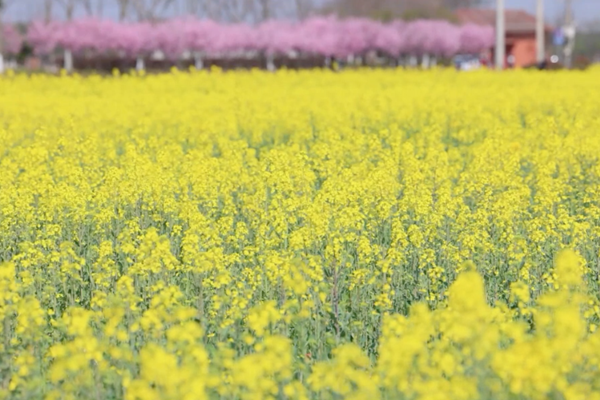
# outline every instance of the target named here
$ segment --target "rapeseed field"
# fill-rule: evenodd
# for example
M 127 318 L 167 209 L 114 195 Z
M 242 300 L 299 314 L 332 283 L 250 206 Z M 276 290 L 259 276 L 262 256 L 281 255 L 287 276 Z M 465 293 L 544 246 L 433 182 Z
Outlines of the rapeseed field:
M 432 399 L 600 399 L 600 111 L 600 71 L 543 73 L 524 71 L 459 73 L 443 69 L 424 72 L 399 70 L 239 72 L 176 72 L 160 75 L 69 76 L 9 75 L 0 80 L 0 399 Z

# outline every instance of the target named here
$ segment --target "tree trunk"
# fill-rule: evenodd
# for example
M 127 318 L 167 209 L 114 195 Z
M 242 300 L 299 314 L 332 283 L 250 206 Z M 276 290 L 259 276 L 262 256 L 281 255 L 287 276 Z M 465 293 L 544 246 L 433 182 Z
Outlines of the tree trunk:
M 69 50 L 64 50 L 64 68 L 68 73 L 72 72 L 73 68 L 73 59 L 72 52 Z
M 196 70 L 202 70 L 204 67 L 204 65 L 202 57 L 198 52 L 194 53 L 194 58 L 195 66 Z
M 422 57 L 421 67 L 424 69 L 429 69 L 430 65 L 430 59 L 431 59 L 429 54 L 424 54 Z
M 276 69 L 274 61 L 274 57 L 272 53 L 268 52 L 266 56 L 267 61 L 266 64 L 267 71 L 274 72 Z
M 355 57 L 352 53 L 351 55 L 348 55 L 347 60 L 347 65 L 350 66 L 354 66 L 355 62 Z
M 413 55 L 412 54 L 409 58 L 408 66 L 409 65 L 411 67 L 416 67 L 418 65 L 418 61 L 417 56 Z

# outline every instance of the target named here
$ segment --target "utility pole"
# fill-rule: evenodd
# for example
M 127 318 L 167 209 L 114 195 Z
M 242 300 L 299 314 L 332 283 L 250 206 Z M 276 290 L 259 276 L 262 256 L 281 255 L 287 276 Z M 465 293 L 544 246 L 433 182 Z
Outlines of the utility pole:
M 4 27 L 2 22 L 3 12 L 6 5 L 4 0 L 0 0 L 0 74 L 4 73 L 5 68 L 4 57 L 3 52 L 4 54 L 4 44 L 5 40 L 4 35 Z
M 504 69 L 505 57 L 505 39 L 506 35 L 505 16 L 505 9 L 504 0 L 496 0 L 496 38 L 495 59 L 496 69 L 500 70 Z
M 544 0 L 537 0 L 536 17 L 536 40 L 537 58 L 537 62 L 539 66 L 545 61 L 545 29 L 544 6 Z
M 573 60 L 572 60 L 576 31 L 573 15 L 573 11 L 572 7 L 573 3 L 572 0 L 565 0 L 564 21 L 564 26 L 563 28 L 566 41 L 564 48 L 564 55 L 565 65 L 568 69 L 572 68 Z

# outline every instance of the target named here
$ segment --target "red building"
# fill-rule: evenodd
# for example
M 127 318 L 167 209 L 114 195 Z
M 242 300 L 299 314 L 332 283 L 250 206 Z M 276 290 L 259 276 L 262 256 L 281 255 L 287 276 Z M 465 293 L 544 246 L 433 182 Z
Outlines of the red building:
M 509 60 L 513 61 L 513 66 L 517 68 L 530 66 L 536 64 L 537 57 L 536 30 L 536 17 L 522 10 L 506 10 L 505 14 L 506 34 L 506 60 L 505 65 L 508 66 Z M 496 20 L 496 14 L 495 10 L 489 9 L 479 9 L 472 8 L 458 10 L 456 14 L 458 21 L 463 24 L 470 23 L 485 25 L 495 26 Z M 546 34 L 546 44 L 550 43 L 552 32 L 552 28 L 546 24 L 545 28 Z M 494 60 L 494 49 L 492 49 L 491 59 Z

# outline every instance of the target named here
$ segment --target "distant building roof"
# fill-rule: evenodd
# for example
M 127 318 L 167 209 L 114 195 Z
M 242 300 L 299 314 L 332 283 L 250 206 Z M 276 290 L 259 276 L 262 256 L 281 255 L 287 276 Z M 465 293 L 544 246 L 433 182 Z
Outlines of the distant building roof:
M 505 19 L 506 29 L 508 33 L 524 33 L 535 32 L 536 28 L 536 17 L 523 10 L 511 9 L 507 9 L 505 12 Z M 463 24 L 470 23 L 481 25 L 488 25 L 495 26 L 496 20 L 496 11 L 492 9 L 474 8 L 465 8 L 456 11 L 456 16 L 459 22 Z M 546 31 L 552 31 L 552 27 L 546 24 L 545 27 Z

